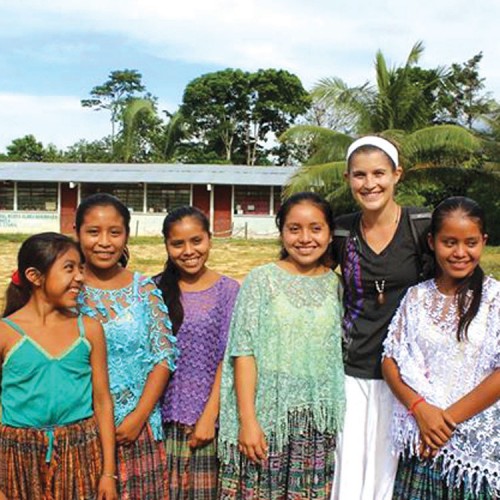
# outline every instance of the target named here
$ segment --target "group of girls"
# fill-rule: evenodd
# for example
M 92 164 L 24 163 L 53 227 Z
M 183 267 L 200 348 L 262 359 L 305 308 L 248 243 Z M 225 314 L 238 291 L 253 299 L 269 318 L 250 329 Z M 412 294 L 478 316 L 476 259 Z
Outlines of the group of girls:
M 10 499 L 191 499 L 195 500 L 396 499 L 493 499 L 500 494 L 500 284 L 483 273 L 478 262 L 487 238 L 483 212 L 474 201 L 464 198 L 447 199 L 434 210 L 430 230 L 425 223 L 428 215 L 397 204 L 393 195 L 402 173 L 395 145 L 379 137 L 363 137 L 348 148 L 346 178 L 361 212 L 334 220 L 331 206 L 315 193 L 299 193 L 285 200 L 276 217 L 281 244 L 279 261 L 253 269 L 241 284 L 206 267 L 211 245 L 209 222 L 201 211 L 188 206 L 175 210 L 164 219 L 163 234 L 168 258 L 163 272 L 151 279 L 127 269 L 130 213 L 118 199 L 106 194 L 93 195 L 79 204 L 75 225 L 78 242 L 52 232 L 32 236 L 22 244 L 0 327 L 0 356 L 2 360 L 2 423 L 0 427 L 0 490 Z M 436 277 L 422 282 L 428 267 L 427 239 L 435 258 Z M 331 270 L 340 265 L 342 280 Z

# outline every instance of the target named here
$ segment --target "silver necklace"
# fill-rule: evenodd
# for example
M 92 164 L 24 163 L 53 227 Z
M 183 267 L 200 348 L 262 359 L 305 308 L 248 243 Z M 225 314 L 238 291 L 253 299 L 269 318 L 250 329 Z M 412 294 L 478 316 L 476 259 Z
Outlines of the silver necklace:
M 374 282 L 377 293 L 378 293 L 377 298 L 377 303 L 382 306 L 385 302 L 385 298 L 384 294 L 385 288 L 385 280 L 380 280 L 382 281 L 375 280 Z

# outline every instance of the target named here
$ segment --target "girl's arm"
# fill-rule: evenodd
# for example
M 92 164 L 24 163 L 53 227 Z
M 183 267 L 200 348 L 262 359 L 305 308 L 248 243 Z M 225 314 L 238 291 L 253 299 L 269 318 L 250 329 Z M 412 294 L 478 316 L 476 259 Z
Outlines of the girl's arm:
M 450 438 L 456 426 L 455 421 L 448 411 L 442 409 L 428 403 L 424 400 L 419 402 L 421 396 L 416 392 L 402 380 L 398 366 L 393 358 L 387 357 L 383 359 L 382 368 L 383 376 L 394 394 L 403 405 L 412 410 L 412 413 L 419 427 L 423 444 L 427 447 L 436 450 L 445 444 Z
M 90 360 L 92 371 L 93 404 L 95 417 L 98 425 L 103 455 L 103 469 L 98 491 L 98 500 L 117 500 L 116 481 L 115 442 L 115 434 L 113 404 L 109 389 L 106 346 L 104 334 L 100 323 L 89 318 L 85 318 L 85 333 L 92 346 Z
M 156 404 L 164 392 L 170 376 L 170 372 L 167 366 L 162 363 L 155 366 L 148 376 L 141 396 L 136 407 L 132 412 L 128 414 L 116 430 L 116 439 L 119 444 L 129 444 L 135 441 L 141 432 Z
M 209 398 L 201 415 L 198 420 L 190 437 L 189 446 L 192 448 L 200 447 L 210 442 L 215 438 L 216 430 L 215 430 L 219 412 L 220 394 L 220 390 L 222 370 L 222 361 L 218 366 Z
M 254 356 L 240 356 L 234 358 L 234 367 L 235 387 L 240 423 L 239 440 L 239 450 L 251 460 L 257 463 L 266 458 L 268 448 L 265 436 L 258 422 L 255 411 L 255 398 L 257 378 L 257 368 Z
M 482 381 L 477 387 L 447 408 L 447 412 L 457 423 L 461 423 L 486 409 L 497 402 L 500 398 L 500 369 L 497 369 Z

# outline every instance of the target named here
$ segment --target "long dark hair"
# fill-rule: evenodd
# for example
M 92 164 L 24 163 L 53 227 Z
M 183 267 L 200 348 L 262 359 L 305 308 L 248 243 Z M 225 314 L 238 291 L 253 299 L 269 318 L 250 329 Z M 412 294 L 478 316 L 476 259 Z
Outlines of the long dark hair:
M 458 341 L 466 340 L 468 328 L 478 311 L 480 306 L 482 296 L 484 273 L 481 267 L 478 265 L 470 276 L 466 277 L 460 284 L 456 292 L 456 296 L 459 315 L 459 320 L 457 332 L 457 337 Z M 430 231 L 433 240 L 436 237 L 443 225 L 445 219 L 454 213 L 458 212 L 473 220 L 477 224 L 482 235 L 486 235 L 486 226 L 485 215 L 483 210 L 478 203 L 471 199 L 466 197 L 457 196 L 448 198 L 439 204 L 435 209 L 432 216 Z
M 130 235 L 130 224 L 131 216 L 128 209 L 119 199 L 112 195 L 107 193 L 97 193 L 87 197 L 83 200 L 82 200 L 77 209 L 75 219 L 75 229 L 78 236 L 86 214 L 95 207 L 100 206 L 102 207 L 111 206 L 119 213 L 122 218 L 127 237 Z M 129 259 L 129 251 L 126 245 L 118 262 L 124 267 L 127 266 Z
M 169 310 L 169 316 L 171 320 L 173 333 L 177 333 L 184 319 L 184 312 L 181 300 L 181 292 L 179 284 L 179 270 L 171 260 L 167 258 L 158 286 L 162 294 L 165 303 Z M 209 221 L 203 212 L 196 207 L 186 206 L 182 206 L 169 213 L 165 218 L 163 223 L 162 232 L 165 243 L 169 237 L 172 226 L 176 223 L 187 217 L 193 217 L 199 222 L 204 232 L 211 236 Z
M 334 215 L 331 205 L 322 197 L 318 194 L 313 192 L 299 192 L 286 199 L 279 209 L 276 215 L 275 221 L 280 234 L 282 235 L 287 216 L 293 207 L 302 203 L 309 203 L 315 206 L 323 212 L 327 224 L 333 236 L 334 224 Z M 321 258 L 321 262 L 328 266 L 331 253 L 330 249 L 331 244 Z M 288 253 L 282 244 L 279 256 L 280 260 L 284 260 L 288 257 Z
M 19 250 L 17 260 L 17 271 L 19 278 L 18 285 L 11 281 L 7 288 L 6 295 L 6 304 L 3 313 L 3 317 L 9 316 L 27 304 L 32 294 L 32 285 L 26 276 L 27 269 L 34 268 L 43 276 L 47 275 L 54 263 L 60 255 L 73 248 L 80 252 L 79 246 L 75 241 L 68 237 L 55 232 L 46 232 L 31 236 L 23 242 Z

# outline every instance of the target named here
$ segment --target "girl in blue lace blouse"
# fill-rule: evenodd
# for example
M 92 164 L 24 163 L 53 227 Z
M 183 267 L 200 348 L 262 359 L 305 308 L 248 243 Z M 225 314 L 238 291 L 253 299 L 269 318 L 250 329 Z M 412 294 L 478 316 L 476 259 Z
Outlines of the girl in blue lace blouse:
M 393 499 L 406 499 L 491 500 L 500 496 L 500 283 L 493 278 L 485 276 L 479 264 L 481 255 L 487 239 L 483 211 L 473 200 L 461 196 L 444 200 L 433 212 L 429 242 L 434 252 L 438 270 L 436 278 L 419 284 L 409 289 L 391 323 L 385 346 L 383 366 L 384 375 L 396 397 L 393 413 L 392 429 L 393 447 L 400 457 Z
M 103 325 L 108 348 L 108 361 L 111 393 L 114 398 L 117 451 L 118 489 L 120 498 L 160 500 L 168 498 L 163 437 L 159 400 L 164 391 L 178 355 L 166 307 L 159 291 L 151 279 L 126 270 L 128 255 L 126 246 L 130 230 L 130 212 L 116 197 L 102 193 L 89 196 L 79 205 L 76 215 L 76 231 L 85 261 L 84 270 L 84 287 L 80 299 L 81 310 L 84 314 L 98 319 Z

